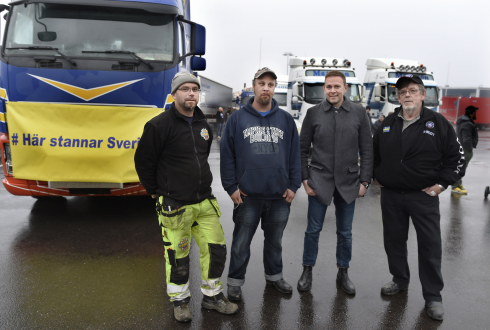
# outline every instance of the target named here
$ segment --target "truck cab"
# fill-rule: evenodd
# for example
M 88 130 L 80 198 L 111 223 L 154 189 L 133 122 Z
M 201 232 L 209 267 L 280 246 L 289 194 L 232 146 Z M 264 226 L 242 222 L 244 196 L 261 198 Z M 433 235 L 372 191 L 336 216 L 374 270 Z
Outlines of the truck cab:
M 438 108 L 442 103 L 442 94 L 434 78 L 433 72 L 429 72 L 426 66 L 416 61 L 397 59 L 391 59 L 369 58 L 366 63 L 367 69 L 364 82 L 366 99 L 363 105 L 371 107 L 370 115 L 373 121 L 377 120 L 381 114 L 386 116 L 396 108 L 400 106 L 396 93 L 395 83 L 401 77 L 407 75 L 417 75 L 423 80 L 427 93 L 426 98 L 424 102 L 425 106 L 434 111 L 438 112 Z
M 346 81 L 348 85 L 348 89 L 345 95 L 348 99 L 355 103 L 361 103 L 363 93 L 363 89 L 355 74 L 355 69 L 351 67 L 351 62 L 347 59 L 337 58 L 309 57 L 295 57 L 290 59 L 289 64 L 290 68 L 287 103 L 287 109 L 295 119 L 302 123 L 308 109 L 319 103 L 323 102 L 326 98 L 323 88 L 326 74 L 330 71 L 337 70 L 343 73 L 346 77 Z
M 287 102 L 288 80 L 288 76 L 286 75 L 278 75 L 277 78 L 277 84 L 275 89 L 275 93 L 273 97 L 278 103 L 279 108 L 287 111 Z

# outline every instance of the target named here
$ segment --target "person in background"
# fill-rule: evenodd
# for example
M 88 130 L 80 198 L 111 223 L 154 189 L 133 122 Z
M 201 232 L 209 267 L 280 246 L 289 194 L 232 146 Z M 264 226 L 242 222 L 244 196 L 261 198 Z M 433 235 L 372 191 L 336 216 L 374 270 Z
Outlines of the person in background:
M 458 138 L 463 148 L 465 158 L 466 168 L 469 164 L 469 163 L 473 156 L 473 148 L 476 148 L 478 141 L 478 133 L 476 125 L 473 120 L 476 120 L 476 112 L 478 108 L 471 105 L 465 109 L 465 114 L 458 118 L 456 125 L 456 129 Z M 463 194 L 467 194 L 467 190 L 463 187 L 462 182 L 462 178 L 456 182 L 456 183 L 452 185 L 452 193 Z
M 217 129 L 217 138 L 219 142 L 221 139 L 222 132 L 225 121 L 225 115 L 223 112 L 223 108 L 221 107 L 220 106 L 215 116 L 216 117 Z
M 377 130 L 378 128 L 384 120 L 385 118 L 385 116 L 384 115 L 380 115 L 380 117 L 373 125 L 373 136 L 374 134 Z

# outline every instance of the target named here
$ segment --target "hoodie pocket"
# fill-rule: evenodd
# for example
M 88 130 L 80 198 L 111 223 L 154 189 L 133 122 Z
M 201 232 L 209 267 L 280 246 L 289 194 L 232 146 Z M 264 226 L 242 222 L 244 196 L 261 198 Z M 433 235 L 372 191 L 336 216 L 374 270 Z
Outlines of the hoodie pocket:
M 289 184 L 289 181 L 283 169 L 279 168 L 257 168 L 255 169 L 249 169 L 245 171 L 239 183 L 240 190 L 241 190 L 246 194 L 250 196 L 265 196 L 269 197 L 278 196 L 282 196 L 286 190 Z

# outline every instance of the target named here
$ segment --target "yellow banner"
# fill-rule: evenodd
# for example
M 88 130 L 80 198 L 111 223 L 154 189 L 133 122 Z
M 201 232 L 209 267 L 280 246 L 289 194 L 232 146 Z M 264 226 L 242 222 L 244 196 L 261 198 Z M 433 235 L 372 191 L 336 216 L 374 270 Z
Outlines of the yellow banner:
M 45 181 L 100 182 L 126 183 L 139 181 L 134 165 L 134 154 L 146 122 L 160 113 L 162 109 L 127 107 L 56 104 L 8 102 L 7 109 L 14 178 Z

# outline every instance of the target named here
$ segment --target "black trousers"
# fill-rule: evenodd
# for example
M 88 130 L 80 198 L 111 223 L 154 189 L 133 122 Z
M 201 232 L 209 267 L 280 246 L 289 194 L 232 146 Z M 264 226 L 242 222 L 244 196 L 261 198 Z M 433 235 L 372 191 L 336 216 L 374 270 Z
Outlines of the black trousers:
M 393 281 L 400 285 L 408 285 L 410 281 L 410 273 L 407 258 L 407 245 L 409 226 L 409 218 L 411 218 L 417 234 L 419 275 L 422 286 L 423 296 L 426 301 L 442 301 L 441 292 L 444 285 L 441 272 L 441 254 L 442 256 L 440 221 L 439 200 L 438 196 L 433 197 L 422 191 L 402 191 L 385 188 L 381 188 L 381 206 L 382 212 L 384 244 L 388 259 L 390 273 L 393 275 Z

